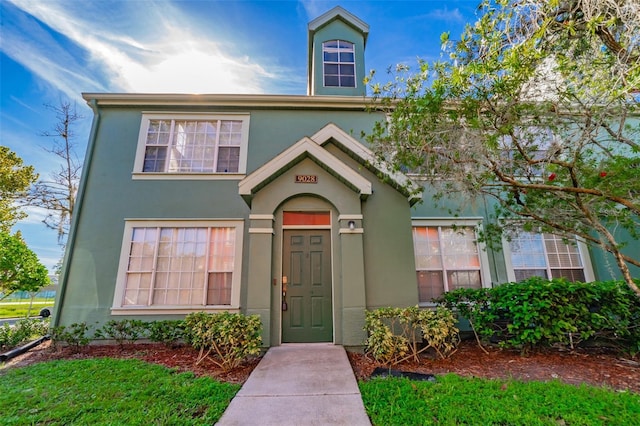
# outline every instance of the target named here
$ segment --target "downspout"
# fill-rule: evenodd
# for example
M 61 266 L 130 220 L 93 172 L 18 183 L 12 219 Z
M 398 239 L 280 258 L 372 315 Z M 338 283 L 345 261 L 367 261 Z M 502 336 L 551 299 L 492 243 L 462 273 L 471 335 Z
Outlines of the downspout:
M 92 110 L 94 115 L 82 172 L 75 204 L 75 210 L 71 220 L 71 224 L 60 275 L 59 287 L 56 296 L 56 300 L 54 306 L 53 324 L 50 326 L 55 327 L 60 325 L 60 317 L 61 309 L 67 286 L 69 266 L 72 260 L 75 243 L 76 230 L 83 204 L 84 192 L 93 155 L 94 149 L 100 118 L 97 102 L 94 98 L 87 102 L 87 103 Z

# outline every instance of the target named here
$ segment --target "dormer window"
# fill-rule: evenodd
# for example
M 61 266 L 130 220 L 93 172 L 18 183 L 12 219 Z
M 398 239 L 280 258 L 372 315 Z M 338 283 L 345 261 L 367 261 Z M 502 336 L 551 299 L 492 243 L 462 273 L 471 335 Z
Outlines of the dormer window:
M 354 44 L 346 41 L 338 40 L 332 40 L 323 43 L 324 87 L 347 87 L 351 88 L 356 87 L 355 76 L 355 51 Z

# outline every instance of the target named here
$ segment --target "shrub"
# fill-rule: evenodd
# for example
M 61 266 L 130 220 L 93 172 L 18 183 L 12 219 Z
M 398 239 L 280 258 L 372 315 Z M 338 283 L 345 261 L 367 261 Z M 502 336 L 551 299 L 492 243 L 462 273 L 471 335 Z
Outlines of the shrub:
M 623 282 L 612 281 L 588 283 L 570 282 L 560 279 L 547 280 L 539 277 L 534 277 L 518 283 L 504 284 L 491 289 L 469 290 L 455 290 L 444 295 L 436 301 L 456 311 L 468 319 L 476 335 L 484 339 L 494 338 L 504 347 L 518 347 L 525 350 L 538 346 L 558 345 L 573 348 L 582 341 L 595 339 L 606 340 L 634 353 L 640 350 L 640 330 L 637 325 L 640 320 L 640 301 Z
M 180 320 L 163 320 L 159 321 L 155 321 L 147 323 L 146 326 L 149 334 L 149 338 L 151 341 L 163 343 L 168 346 L 174 346 L 181 340 L 186 340 L 187 338 L 185 330 L 184 321 Z
M 85 322 L 80 323 L 74 323 L 67 326 L 61 326 L 53 327 L 51 331 L 51 336 L 54 346 L 56 346 L 61 342 L 63 342 L 77 351 L 80 347 L 88 345 L 91 339 L 88 336 L 88 332 L 90 328 Z
M 248 316 L 241 314 L 234 314 L 226 312 L 217 314 L 208 314 L 204 312 L 188 314 L 184 321 L 185 328 L 189 330 L 189 340 L 191 345 L 200 351 L 197 364 L 207 358 L 224 370 L 228 371 L 240 365 L 247 357 L 259 354 L 262 341 L 261 337 L 262 325 L 258 316 Z
M 144 322 L 139 320 L 125 319 L 120 321 L 114 320 L 107 321 L 104 326 L 95 332 L 95 338 L 105 338 L 114 340 L 118 344 L 122 346 L 125 342 L 131 344 L 133 343 L 145 335 L 147 328 Z
M 441 307 L 434 311 L 417 307 L 401 308 L 392 308 L 388 307 L 366 312 L 366 323 L 365 327 L 368 337 L 365 343 L 367 353 L 371 354 L 376 360 L 388 365 L 396 364 L 411 358 L 418 360 L 418 355 L 431 348 L 435 350 L 440 357 L 444 358 L 453 352 L 459 342 L 458 330 L 455 326 L 456 320 L 451 310 Z
M 4 350 L 8 350 L 19 345 L 39 338 L 48 334 L 49 320 L 33 319 L 20 319 L 12 326 L 5 322 L 0 328 L 0 349 Z

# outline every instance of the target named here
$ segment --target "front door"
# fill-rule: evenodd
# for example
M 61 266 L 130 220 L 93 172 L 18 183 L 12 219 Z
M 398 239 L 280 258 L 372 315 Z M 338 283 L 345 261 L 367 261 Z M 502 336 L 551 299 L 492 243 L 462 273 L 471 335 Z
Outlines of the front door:
M 329 342 L 333 340 L 332 298 L 330 234 L 330 230 L 284 230 L 283 253 L 283 271 L 282 342 Z

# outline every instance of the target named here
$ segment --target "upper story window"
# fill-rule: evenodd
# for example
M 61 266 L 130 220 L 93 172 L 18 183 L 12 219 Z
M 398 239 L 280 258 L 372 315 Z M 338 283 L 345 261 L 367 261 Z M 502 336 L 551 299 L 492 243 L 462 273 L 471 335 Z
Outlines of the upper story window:
M 246 155 L 248 140 L 248 115 L 232 115 L 226 116 L 163 114 L 145 114 L 143 117 L 134 173 L 137 178 L 163 174 L 165 179 L 168 174 L 175 175 L 219 175 L 244 174 L 246 167 Z
M 510 280 L 518 282 L 531 277 L 537 276 L 548 279 L 563 278 L 572 282 L 576 281 L 585 282 L 593 279 L 589 268 L 584 265 L 589 265 L 586 248 L 575 239 L 571 241 L 564 241 L 562 237 L 552 234 L 520 231 L 510 235 L 510 241 L 506 244 L 507 250 L 507 259 L 511 266 L 508 271 Z
M 429 221 L 413 221 L 413 231 L 414 249 L 419 297 L 420 304 L 429 303 L 432 299 L 440 296 L 445 292 L 461 288 L 481 288 L 489 285 L 489 279 L 485 278 L 485 273 L 488 269 L 488 261 L 477 240 L 476 231 L 477 224 L 467 220 L 463 224 L 458 223 Z
M 353 43 L 340 40 L 331 40 L 323 43 L 323 51 L 324 87 L 356 87 L 355 74 L 355 49 Z

